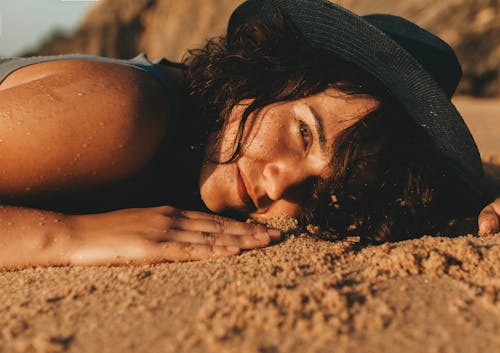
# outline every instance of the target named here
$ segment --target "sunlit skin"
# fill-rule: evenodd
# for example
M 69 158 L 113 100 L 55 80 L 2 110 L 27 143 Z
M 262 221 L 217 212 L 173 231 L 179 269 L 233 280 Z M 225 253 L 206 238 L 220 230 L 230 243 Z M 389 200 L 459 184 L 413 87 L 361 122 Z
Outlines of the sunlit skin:
M 229 164 L 216 164 L 209 160 L 222 161 L 226 160 L 231 156 L 235 137 L 242 114 L 250 101 L 243 101 L 232 110 L 228 122 L 221 137 L 211 138 L 214 143 L 207 152 L 207 161 L 201 169 L 200 187 L 201 197 L 209 209 L 218 213 L 237 211 L 259 220 L 282 215 L 297 216 L 301 210 L 301 205 L 310 192 L 305 186 L 315 179 L 327 179 L 332 173 L 330 162 L 332 158 L 332 145 L 340 132 L 356 123 L 380 104 L 373 97 L 358 95 L 348 95 L 332 88 L 311 96 L 292 101 L 274 103 L 251 115 L 246 124 L 241 152 L 236 160 Z
M 261 220 L 268 217 L 298 214 L 301 210 L 300 203 L 308 197 L 308 182 L 317 178 L 326 178 L 333 172 L 329 166 L 333 144 L 339 132 L 357 122 L 378 106 L 378 102 L 367 96 L 346 96 L 331 88 L 312 96 L 290 102 L 278 102 L 265 107 L 249 118 L 243 138 L 243 147 L 238 158 L 231 164 L 210 163 L 209 159 L 224 161 L 231 155 L 235 133 L 243 111 L 250 101 L 243 101 L 234 107 L 219 140 L 212 136 L 201 172 L 200 190 L 203 201 L 216 214 L 179 210 L 167 205 L 156 207 L 123 209 L 99 214 L 73 215 L 0 204 L 0 269 L 44 265 L 155 263 L 169 261 L 184 261 L 233 256 L 245 249 L 260 248 L 280 240 L 280 232 L 258 224 L 251 224 L 219 216 L 236 212 Z M 129 66 L 83 60 L 62 60 L 29 66 L 16 71 L 0 84 L 0 200 L 57 196 L 72 191 L 86 191 L 138 173 L 147 165 L 170 127 L 170 105 L 159 82 L 148 73 Z M 478 220 L 481 234 L 499 229 L 500 198 L 482 210 Z M 182 71 L 164 66 L 164 74 L 181 90 L 182 84 Z M 165 162 L 174 174 L 179 169 L 166 155 Z

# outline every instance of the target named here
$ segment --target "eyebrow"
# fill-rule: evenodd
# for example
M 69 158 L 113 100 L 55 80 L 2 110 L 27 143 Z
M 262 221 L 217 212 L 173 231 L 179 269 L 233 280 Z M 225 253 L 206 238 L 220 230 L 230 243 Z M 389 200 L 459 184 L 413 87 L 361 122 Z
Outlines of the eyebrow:
M 317 111 L 311 106 L 307 105 L 308 108 L 312 114 L 314 118 L 316 131 L 319 138 L 319 142 L 321 151 L 324 153 L 326 150 L 326 139 L 325 132 L 323 124 L 323 119 Z

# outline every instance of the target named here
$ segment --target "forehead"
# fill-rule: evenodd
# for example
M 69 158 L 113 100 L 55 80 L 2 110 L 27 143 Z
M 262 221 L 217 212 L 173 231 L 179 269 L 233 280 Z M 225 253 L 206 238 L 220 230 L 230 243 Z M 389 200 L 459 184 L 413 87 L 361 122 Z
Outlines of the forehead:
M 362 94 L 352 94 L 346 93 L 334 88 L 329 88 L 316 94 L 303 98 L 298 102 L 308 105 L 321 115 L 325 124 L 333 125 L 342 130 L 354 124 L 369 113 L 378 108 L 380 104 L 378 100 L 371 96 Z

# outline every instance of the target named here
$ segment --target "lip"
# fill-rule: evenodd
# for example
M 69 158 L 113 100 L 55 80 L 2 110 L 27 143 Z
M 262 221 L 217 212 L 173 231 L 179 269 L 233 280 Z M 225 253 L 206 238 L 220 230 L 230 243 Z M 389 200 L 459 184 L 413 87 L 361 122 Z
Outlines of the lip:
M 248 191 L 248 186 L 247 188 L 248 183 L 245 177 L 241 172 L 239 168 L 237 168 L 237 191 L 240 198 L 243 202 L 245 206 L 249 207 L 252 211 L 256 210 L 255 204 Z

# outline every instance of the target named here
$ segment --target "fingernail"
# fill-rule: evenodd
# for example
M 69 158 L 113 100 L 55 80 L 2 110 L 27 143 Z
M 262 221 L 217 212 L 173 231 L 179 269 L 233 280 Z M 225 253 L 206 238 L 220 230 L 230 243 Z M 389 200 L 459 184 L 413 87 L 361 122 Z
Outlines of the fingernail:
M 262 241 L 267 240 L 265 241 L 269 240 L 269 235 L 266 233 L 256 233 L 258 234 L 254 234 L 254 238 L 257 240 Z
M 267 232 L 268 235 L 271 236 L 281 236 L 281 231 L 274 229 L 268 229 Z
M 240 251 L 240 248 L 239 247 L 231 246 L 227 246 L 226 249 L 227 251 L 232 253 L 236 253 Z

